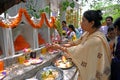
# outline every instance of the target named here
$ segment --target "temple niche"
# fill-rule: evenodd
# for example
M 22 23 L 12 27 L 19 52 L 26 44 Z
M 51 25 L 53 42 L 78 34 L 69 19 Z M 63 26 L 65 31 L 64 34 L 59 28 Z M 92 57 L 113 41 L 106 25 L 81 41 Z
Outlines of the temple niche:
M 35 35 L 36 37 L 35 32 L 36 32 L 35 28 L 32 27 L 28 21 L 27 21 L 25 16 L 23 14 L 22 19 L 16 27 L 12 28 L 12 35 L 14 47 L 15 52 L 17 52 L 21 51 L 26 48 L 29 48 L 34 49 L 38 47 L 36 47 L 37 43 L 36 45 L 37 42 L 36 39 Z

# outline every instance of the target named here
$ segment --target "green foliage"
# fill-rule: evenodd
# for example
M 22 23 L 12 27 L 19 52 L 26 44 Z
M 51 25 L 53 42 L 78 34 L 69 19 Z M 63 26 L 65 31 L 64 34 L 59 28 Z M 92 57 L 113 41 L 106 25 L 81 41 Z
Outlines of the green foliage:
M 45 11 L 43 10 L 45 9 L 41 9 L 39 10 L 40 14 Z
M 51 11 L 49 6 L 46 6 L 44 10 L 47 14 L 48 13 Z
M 103 17 L 105 21 L 105 19 L 107 16 L 112 16 L 114 20 L 113 21 L 117 18 L 120 17 L 120 4 L 115 4 L 117 5 L 111 5 L 106 7 L 101 10 L 104 11 Z
M 50 13 L 51 11 L 49 6 L 44 7 L 46 8 L 40 9 L 39 10 L 40 14 L 43 12 Z
M 95 10 L 102 8 L 107 7 L 105 6 L 114 5 L 111 3 L 113 2 L 109 0 L 103 1 L 99 0 L 99 1 L 94 0 L 92 5 L 91 3 L 90 5 L 92 9 L 97 9 Z
M 37 7 L 38 2 L 33 0 L 29 0 L 26 4 L 27 5 L 25 5 L 27 10 L 31 17 L 32 16 L 33 16 L 38 19 L 39 17 L 40 19 L 40 14 L 43 12 L 50 13 L 51 12 L 50 7 L 51 6 L 47 6 L 42 9 L 38 6 Z
M 27 2 L 26 4 L 27 5 L 25 5 L 27 10 L 30 15 L 31 16 L 35 16 L 33 17 L 38 18 L 39 15 L 36 10 L 35 6 L 36 4 L 34 6 L 33 2 L 34 4 L 34 0 L 29 0 L 28 4 Z
M 120 4 L 113 4 L 113 1 L 111 0 L 102 1 L 100 0 L 98 1 L 94 0 L 93 4 L 89 5 L 91 6 L 91 9 L 97 10 L 99 10 L 97 9 L 102 10 L 103 14 L 103 21 L 101 22 L 105 22 L 105 18 L 108 16 L 112 16 L 114 20 L 118 17 L 120 17 Z
M 74 1 L 70 2 L 67 0 L 66 0 L 62 2 L 62 10 L 65 11 L 69 5 L 72 9 L 73 8 L 75 7 L 75 5 Z
M 68 0 L 64 1 L 62 3 L 62 10 L 65 11 L 69 5 L 69 4 Z
M 70 2 L 70 7 L 73 8 L 75 7 L 75 3 L 73 1 L 71 4 Z

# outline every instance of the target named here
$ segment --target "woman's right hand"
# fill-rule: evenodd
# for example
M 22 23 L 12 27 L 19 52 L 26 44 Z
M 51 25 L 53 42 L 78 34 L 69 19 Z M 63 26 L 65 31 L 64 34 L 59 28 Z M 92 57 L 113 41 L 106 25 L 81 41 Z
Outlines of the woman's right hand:
M 50 49 L 53 50 L 61 49 L 61 46 L 58 44 L 52 43 L 54 44 L 48 45 L 46 47 L 48 51 Z
M 52 43 L 54 44 L 49 45 L 46 47 L 48 51 L 51 50 L 58 50 L 59 49 L 63 51 L 64 52 L 68 53 L 67 48 L 59 44 Z

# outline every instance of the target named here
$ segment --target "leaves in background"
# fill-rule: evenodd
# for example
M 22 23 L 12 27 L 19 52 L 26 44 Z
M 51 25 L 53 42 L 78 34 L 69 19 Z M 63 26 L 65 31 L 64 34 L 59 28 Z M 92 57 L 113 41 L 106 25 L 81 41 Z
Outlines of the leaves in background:
M 70 7 L 73 8 L 75 7 L 75 3 L 73 1 L 71 4 L 70 2 Z
M 65 1 L 63 1 L 62 4 L 62 10 L 65 11 L 69 5 L 72 9 L 73 8 L 75 7 L 75 5 L 74 1 L 70 2 L 67 0 Z

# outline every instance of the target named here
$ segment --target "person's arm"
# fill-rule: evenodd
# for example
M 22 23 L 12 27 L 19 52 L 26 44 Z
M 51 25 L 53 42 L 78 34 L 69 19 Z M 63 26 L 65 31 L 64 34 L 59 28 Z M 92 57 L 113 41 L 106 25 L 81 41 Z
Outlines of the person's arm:
M 74 46 L 76 45 L 72 42 L 69 42 L 65 44 L 62 44 L 63 47 L 69 47 Z
M 67 48 L 59 44 L 52 44 L 52 45 L 47 48 L 55 49 L 53 50 L 58 49 L 59 49 L 65 52 L 67 52 Z M 69 44 L 68 43 L 68 45 L 69 45 Z
M 63 45 L 53 43 L 53 44 L 46 46 L 46 47 L 48 51 L 51 50 L 59 50 L 57 49 L 64 51 L 62 52 L 68 53 L 67 47 L 61 46 Z M 70 54 L 65 54 L 68 56 Z
M 63 47 L 68 47 L 66 48 L 70 47 L 75 46 L 81 43 L 82 37 L 83 36 L 87 34 L 87 32 L 85 32 L 80 38 L 74 41 L 69 42 L 65 44 L 62 44 Z

